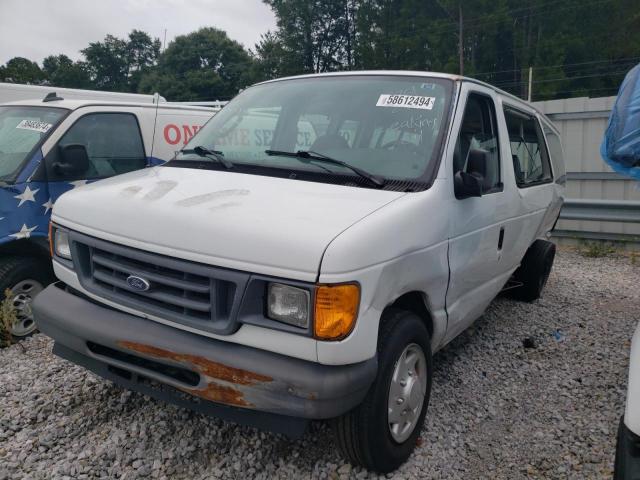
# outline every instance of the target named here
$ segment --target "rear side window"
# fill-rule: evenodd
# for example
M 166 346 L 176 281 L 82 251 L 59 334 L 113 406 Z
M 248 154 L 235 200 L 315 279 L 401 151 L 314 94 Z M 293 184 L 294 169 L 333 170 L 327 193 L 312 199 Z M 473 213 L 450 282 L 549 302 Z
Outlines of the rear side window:
M 564 163 L 562 146 L 561 141 L 558 135 L 550 128 L 546 125 L 542 124 L 547 141 L 547 145 L 549 150 L 549 154 L 554 165 L 563 165 Z
M 90 179 L 104 178 L 144 168 L 147 162 L 139 127 L 135 115 L 128 113 L 93 113 L 82 117 L 66 132 L 59 142 L 54 155 L 53 162 L 57 159 L 60 147 L 76 144 L 83 145 L 86 149 L 89 160 L 86 170 L 82 172 L 74 172 L 73 178 Z M 68 180 L 65 176 L 54 171 L 49 173 L 53 180 Z
M 504 111 L 508 130 L 514 171 L 517 185 L 522 188 L 552 181 L 552 174 L 548 154 L 540 126 L 536 117 L 508 107 Z
M 454 175 L 461 171 L 468 173 L 482 176 L 483 194 L 502 190 L 502 185 L 500 177 L 500 165 L 497 128 L 494 101 L 488 96 L 476 94 L 470 94 L 468 98 L 454 153 Z M 484 162 L 478 162 L 479 155 L 469 155 L 472 150 L 484 152 Z

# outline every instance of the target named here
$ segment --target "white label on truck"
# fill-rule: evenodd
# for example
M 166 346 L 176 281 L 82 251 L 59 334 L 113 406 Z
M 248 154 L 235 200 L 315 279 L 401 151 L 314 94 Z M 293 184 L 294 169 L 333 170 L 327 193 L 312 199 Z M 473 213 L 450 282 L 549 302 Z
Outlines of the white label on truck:
M 375 106 L 384 107 L 393 107 L 406 108 L 430 110 L 433 109 L 435 102 L 435 97 L 413 95 L 393 94 L 381 94 Z
M 46 133 L 52 126 L 52 124 L 47 123 L 35 120 L 23 120 L 15 127 L 18 129 L 23 129 L 35 131 L 42 133 Z

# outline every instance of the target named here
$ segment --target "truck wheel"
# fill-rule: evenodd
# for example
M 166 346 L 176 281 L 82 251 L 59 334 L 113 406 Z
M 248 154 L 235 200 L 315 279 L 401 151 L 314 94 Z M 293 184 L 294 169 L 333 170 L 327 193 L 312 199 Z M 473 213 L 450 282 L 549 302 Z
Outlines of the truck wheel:
M 51 267 L 46 260 L 35 257 L 23 257 L 9 256 L 0 258 L 0 299 L 4 299 L 6 289 L 10 291 L 10 300 L 16 311 L 17 321 L 11 330 L 12 335 L 18 339 L 26 337 L 34 333 L 37 328 L 33 318 L 31 307 L 33 300 L 54 278 Z
M 429 334 L 422 320 L 414 314 L 406 311 L 389 309 L 383 315 L 378 344 L 378 370 L 375 380 L 362 404 L 344 415 L 333 420 L 332 425 L 338 446 L 345 458 L 353 464 L 362 466 L 369 470 L 385 473 L 395 470 L 409 457 L 414 448 L 422 426 L 429 402 L 432 380 L 432 361 Z
M 550 274 L 553 264 L 556 250 L 556 246 L 551 242 L 543 240 L 536 240 L 529 248 L 526 253 L 519 268 L 516 271 L 514 275 L 515 280 L 522 283 L 522 286 L 513 289 L 511 292 L 512 297 L 523 301 L 530 302 L 539 299 Z

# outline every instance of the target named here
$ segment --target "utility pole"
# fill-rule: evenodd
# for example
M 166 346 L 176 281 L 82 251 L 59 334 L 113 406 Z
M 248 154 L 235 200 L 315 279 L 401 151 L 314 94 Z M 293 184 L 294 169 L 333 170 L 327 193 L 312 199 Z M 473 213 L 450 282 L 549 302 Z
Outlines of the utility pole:
M 459 5 L 459 71 L 460 75 L 464 75 L 464 67 L 463 46 L 463 18 L 462 7 L 462 3 L 460 0 Z
M 528 102 L 531 102 L 532 100 L 532 68 L 530 65 L 529 69 L 528 82 Z
M 164 32 L 164 36 L 162 50 L 164 51 L 166 48 L 166 40 L 167 30 L 165 27 Z

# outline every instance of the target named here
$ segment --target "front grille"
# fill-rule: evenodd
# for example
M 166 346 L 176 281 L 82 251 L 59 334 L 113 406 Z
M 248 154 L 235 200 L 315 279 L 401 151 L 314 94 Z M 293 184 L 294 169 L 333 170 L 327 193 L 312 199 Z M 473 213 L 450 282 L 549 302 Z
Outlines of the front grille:
M 236 328 L 235 316 L 240 297 L 248 278 L 247 274 L 213 267 L 110 243 L 73 232 L 71 236 L 74 261 L 81 282 L 86 289 L 105 298 L 146 313 L 196 328 L 222 334 L 232 333 Z M 149 288 L 145 291 L 133 288 L 126 280 L 131 276 L 142 278 L 148 283 Z
M 211 301 L 212 279 L 179 271 L 125 257 L 101 249 L 93 248 L 91 252 L 93 279 L 98 285 L 115 293 L 134 299 L 142 298 L 151 305 L 192 318 L 207 319 L 211 317 L 212 305 Z M 148 280 L 152 286 L 148 292 L 135 292 L 127 285 L 127 278 L 131 275 L 142 277 Z

